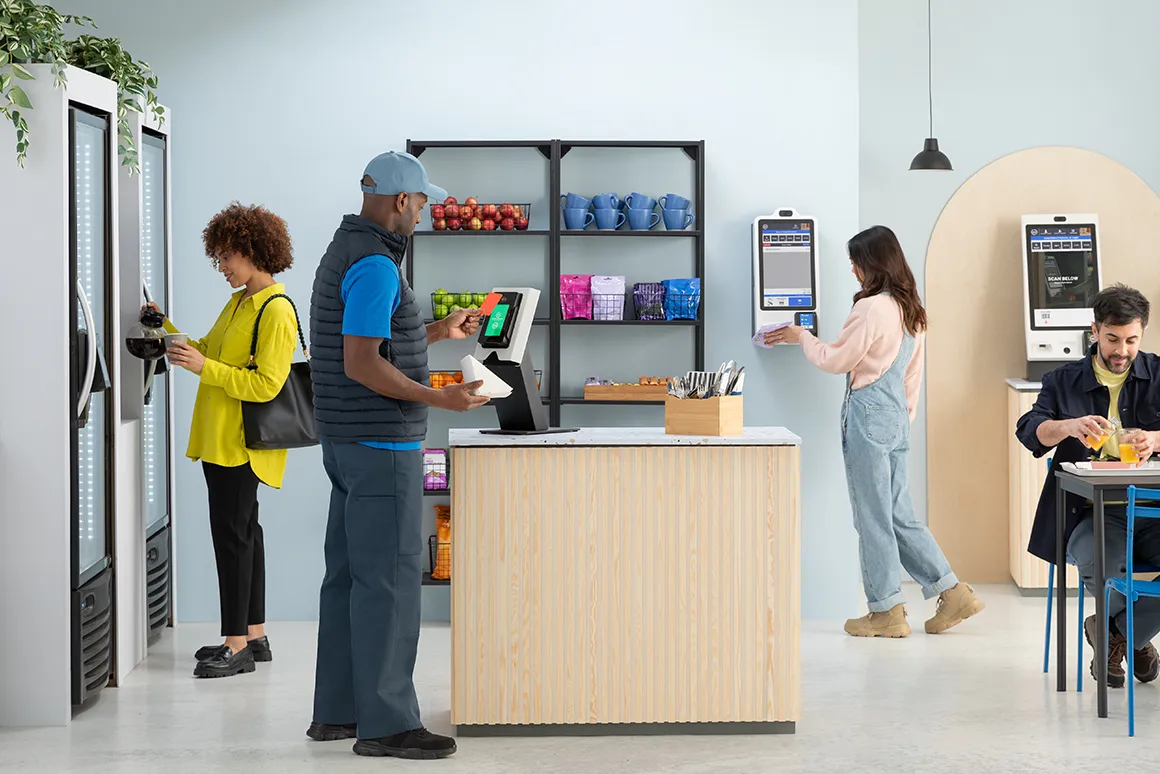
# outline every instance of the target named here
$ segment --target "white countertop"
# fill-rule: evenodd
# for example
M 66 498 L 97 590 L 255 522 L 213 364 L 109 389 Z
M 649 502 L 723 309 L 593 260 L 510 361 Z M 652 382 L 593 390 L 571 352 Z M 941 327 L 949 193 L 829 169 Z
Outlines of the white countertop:
M 1005 381 L 1010 387 L 1018 391 L 1025 392 L 1029 392 L 1040 391 L 1042 387 L 1042 383 L 1029 381 L 1022 378 L 1009 378 Z
M 620 428 L 581 428 L 575 432 L 540 435 L 505 435 L 483 434 L 477 429 L 454 428 L 449 430 L 449 445 L 453 447 L 473 447 L 580 446 L 686 446 L 703 445 L 726 446 L 799 446 L 802 439 L 783 427 L 746 427 L 740 436 L 705 436 L 671 435 L 665 433 L 663 427 L 624 427 Z

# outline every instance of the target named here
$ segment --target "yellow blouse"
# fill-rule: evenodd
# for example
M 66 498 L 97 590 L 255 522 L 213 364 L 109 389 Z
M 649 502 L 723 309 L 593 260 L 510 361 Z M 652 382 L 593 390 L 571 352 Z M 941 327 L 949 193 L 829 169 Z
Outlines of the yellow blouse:
M 194 406 L 187 457 L 226 467 L 237 467 L 249 462 L 258 479 L 272 488 L 281 488 L 286 465 L 286 450 L 252 450 L 245 447 L 241 401 L 266 402 L 277 396 L 287 379 L 297 343 L 297 324 L 291 304 L 283 298 L 273 301 L 263 313 L 255 358 L 256 370 L 246 370 L 254 324 L 262 304 L 269 296 L 285 292 L 283 283 L 276 283 L 243 301 L 244 288 L 234 293 L 206 337 L 189 343 L 206 357 Z M 165 327 L 171 333 L 181 332 L 167 319 Z

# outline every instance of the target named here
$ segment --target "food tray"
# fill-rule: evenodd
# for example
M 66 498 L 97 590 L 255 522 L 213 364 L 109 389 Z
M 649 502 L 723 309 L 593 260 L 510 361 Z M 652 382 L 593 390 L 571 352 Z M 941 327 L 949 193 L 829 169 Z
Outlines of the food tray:
M 1063 470 L 1083 477 L 1125 477 L 1160 476 L 1160 461 L 1153 460 L 1136 467 L 1110 468 L 1093 468 L 1092 462 L 1062 463 Z

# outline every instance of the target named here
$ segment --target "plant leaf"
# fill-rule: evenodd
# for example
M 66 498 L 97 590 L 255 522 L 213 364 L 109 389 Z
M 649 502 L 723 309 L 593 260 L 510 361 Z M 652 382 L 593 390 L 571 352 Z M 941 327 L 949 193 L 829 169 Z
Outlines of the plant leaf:
M 0 92 L 4 92 L 8 89 L 10 85 L 12 80 L 12 76 L 6 73 L 0 73 Z
M 9 62 L 10 56 L 7 51 L 0 50 L 0 66 L 6 66 Z
M 25 109 L 32 109 L 33 106 L 27 95 L 21 87 L 12 84 L 10 92 L 10 97 L 13 103 Z
M 12 73 L 18 78 L 22 80 L 33 80 L 36 78 L 29 71 L 19 64 L 13 62 L 11 65 Z

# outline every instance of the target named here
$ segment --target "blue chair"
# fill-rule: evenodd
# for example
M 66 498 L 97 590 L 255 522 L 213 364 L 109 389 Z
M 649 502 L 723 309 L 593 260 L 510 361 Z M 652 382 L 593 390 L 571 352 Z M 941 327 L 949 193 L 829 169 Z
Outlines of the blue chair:
M 1136 506 L 1137 499 L 1160 502 L 1160 490 L 1140 489 L 1133 485 L 1128 487 L 1126 560 L 1126 572 L 1124 578 L 1107 578 L 1105 586 L 1105 600 L 1110 601 L 1111 590 L 1115 590 L 1126 598 L 1127 638 L 1128 644 L 1127 653 L 1128 712 L 1129 724 L 1129 736 L 1134 736 L 1134 649 L 1132 645 L 1134 637 L 1134 604 L 1141 596 L 1160 597 L 1160 581 L 1136 581 L 1132 574 L 1137 571 L 1146 571 L 1143 566 L 1135 567 L 1133 562 L 1134 544 L 1134 524 L 1136 517 L 1160 519 L 1160 507 L 1150 506 Z M 1105 629 L 1105 652 L 1107 652 L 1107 633 Z

